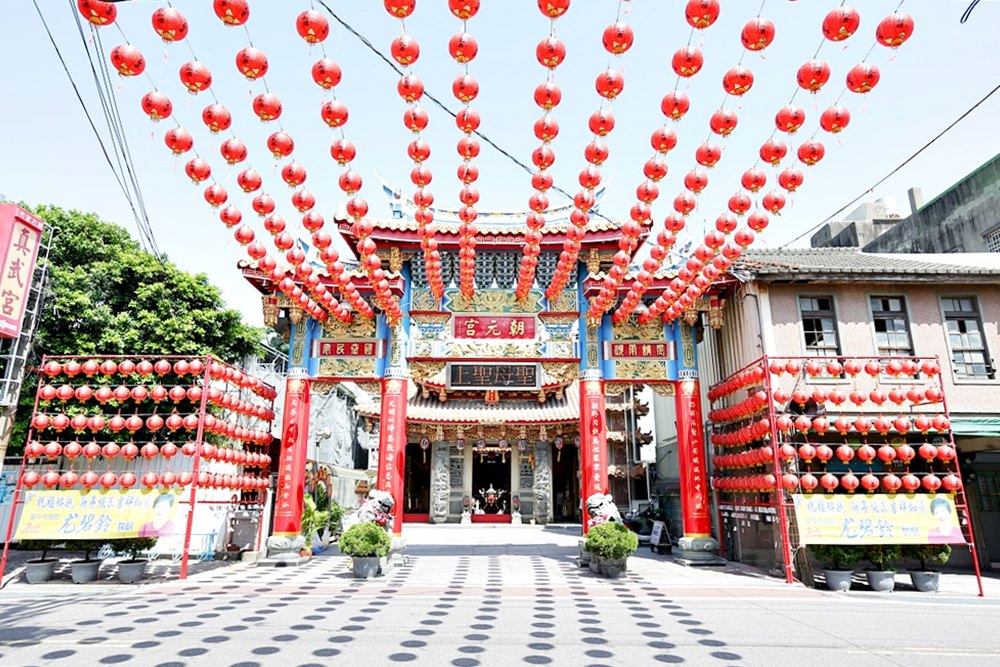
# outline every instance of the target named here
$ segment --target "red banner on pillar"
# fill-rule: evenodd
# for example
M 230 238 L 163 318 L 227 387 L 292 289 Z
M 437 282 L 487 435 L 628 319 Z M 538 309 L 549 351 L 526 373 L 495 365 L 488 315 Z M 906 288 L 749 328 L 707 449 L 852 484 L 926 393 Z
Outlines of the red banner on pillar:
M 406 380 L 393 378 L 383 380 L 381 404 L 379 440 L 378 489 L 390 493 L 394 499 L 393 518 L 393 533 L 397 535 L 401 534 L 403 509 L 403 481 L 406 446 L 406 413 L 407 395 Z
M 586 510 L 586 499 L 596 493 L 606 494 L 608 489 L 606 422 L 606 411 L 603 382 L 598 380 L 583 380 L 581 384 L 581 421 L 580 425 L 581 441 L 581 461 L 583 512 L 583 520 L 585 533 L 589 525 L 589 516 Z
M 306 463 L 308 444 L 308 432 L 310 409 L 309 381 L 303 378 L 287 378 L 284 408 L 281 450 L 278 469 L 276 504 L 274 519 L 274 535 L 294 536 L 300 533 L 303 508 Z
M 682 524 L 685 537 L 707 537 L 711 535 L 711 524 L 706 467 L 705 461 L 701 399 L 697 380 L 684 380 L 677 383 L 675 396 L 678 442 L 679 471 L 682 505 Z

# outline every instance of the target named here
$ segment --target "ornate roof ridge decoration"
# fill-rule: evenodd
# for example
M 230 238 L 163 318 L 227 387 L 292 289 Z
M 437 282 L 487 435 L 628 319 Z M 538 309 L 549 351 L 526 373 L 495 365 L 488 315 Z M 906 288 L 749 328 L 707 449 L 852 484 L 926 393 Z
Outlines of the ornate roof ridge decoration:
M 487 235 L 507 235 L 512 237 L 523 236 L 528 229 L 527 225 L 522 222 L 518 223 L 491 223 L 487 221 L 478 224 L 483 214 L 477 220 L 477 237 Z M 392 218 L 383 220 L 370 220 L 374 230 L 378 230 L 402 232 L 417 232 L 420 226 L 414 220 L 403 218 Z M 584 228 L 585 231 L 596 232 L 615 231 L 621 229 L 625 221 L 593 217 Z M 460 223 L 443 221 L 439 222 L 435 219 L 436 234 L 452 235 L 458 237 Z M 571 225 L 567 222 L 556 221 L 551 223 L 547 222 L 544 228 L 540 230 L 543 235 L 556 235 L 565 233 Z M 342 221 L 338 220 L 339 224 L 350 225 L 346 220 Z M 345 227 L 346 231 L 351 231 Z
M 549 395 L 543 404 L 533 400 L 520 400 L 502 401 L 496 404 L 485 404 L 480 401 L 464 400 L 455 400 L 442 403 L 435 396 L 423 397 L 418 393 L 409 399 L 407 405 L 407 423 L 462 424 L 492 426 L 531 424 L 577 424 L 579 420 L 579 392 L 577 383 L 571 383 L 565 387 L 561 397 Z M 380 406 L 378 402 L 355 407 L 361 416 L 376 419 L 380 418 Z

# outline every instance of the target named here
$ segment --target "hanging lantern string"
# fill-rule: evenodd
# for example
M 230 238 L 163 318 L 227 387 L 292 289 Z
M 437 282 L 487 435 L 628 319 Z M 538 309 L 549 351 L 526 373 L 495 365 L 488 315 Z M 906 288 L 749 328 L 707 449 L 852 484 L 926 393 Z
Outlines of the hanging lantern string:
M 611 63 L 622 63 L 622 55 L 630 49 L 634 41 L 634 33 L 629 25 L 617 21 L 605 29 L 602 36 L 603 46 L 612 56 L 607 69 L 598 75 L 595 85 L 602 100 L 597 112 L 590 117 L 589 125 L 594 137 L 584 150 L 584 157 L 590 165 L 582 170 L 579 177 L 582 188 L 574 198 L 575 210 L 569 219 L 577 231 L 579 238 L 567 240 L 559 257 L 553 276 L 545 294 L 549 300 L 554 300 L 564 288 L 576 266 L 582 239 L 585 233 L 595 201 L 594 191 L 601 182 L 600 166 L 609 157 L 609 148 L 599 138 L 607 135 L 615 127 L 611 111 L 614 99 L 623 91 L 624 79 L 621 70 L 611 69 Z M 615 260 L 616 269 L 625 270 L 641 230 L 632 235 L 630 226 L 623 227 L 624 236 L 620 243 L 628 247 L 629 251 L 621 250 Z M 607 283 L 591 307 L 603 311 L 613 296 Z M 620 17 L 623 0 L 619 0 L 615 17 Z M 623 251 L 627 256 L 623 267 L 621 258 Z
M 535 123 L 534 133 L 541 143 L 532 153 L 532 162 L 538 170 L 530 177 L 535 192 L 529 199 L 530 212 L 526 214 L 525 223 L 527 228 L 524 235 L 523 252 L 515 294 L 518 300 L 526 299 L 533 285 L 539 257 L 541 253 L 540 245 L 546 222 L 545 214 L 551 206 L 546 193 L 553 185 L 553 180 L 547 169 L 555 161 L 555 154 L 549 146 L 558 134 L 558 123 L 552 117 L 552 110 L 560 101 L 554 97 L 539 97 L 539 89 L 544 92 L 557 90 L 555 73 L 558 66 L 564 61 L 566 52 L 563 42 L 556 36 L 556 21 L 559 17 L 550 15 L 548 35 L 536 48 L 536 57 L 541 65 L 546 68 L 546 80 L 535 92 L 535 102 L 543 109 L 542 117 Z
M 679 81 L 683 78 L 692 78 L 700 71 L 703 60 L 701 49 L 691 47 L 695 31 L 701 33 L 718 19 L 718 3 L 689 2 L 685 9 L 685 18 L 691 29 L 686 47 L 676 52 L 670 64 L 678 75 L 673 91 L 664 97 L 661 108 L 665 116 L 664 122 L 651 136 L 654 154 L 644 165 L 643 171 L 646 178 L 636 189 L 637 201 L 629 213 L 634 225 L 641 225 L 640 230 L 648 228 L 652 220 L 652 204 L 660 196 L 656 183 L 666 175 L 666 163 L 663 157 L 677 144 L 677 134 L 667 126 L 669 121 L 679 122 L 687 112 L 689 102 L 680 89 Z M 676 214 L 671 214 L 665 222 L 667 230 L 658 236 L 656 244 L 612 317 L 612 323 L 618 324 L 628 319 L 641 302 L 642 298 L 676 241 L 676 234 L 684 228 L 686 219 L 693 207 L 686 197 L 683 206 L 678 206 L 679 197 L 675 202 Z M 620 242 L 620 255 L 615 261 L 617 269 L 612 269 L 605 280 L 605 293 L 610 295 L 601 309 L 600 303 L 592 303 L 587 316 L 596 318 L 617 304 L 617 290 L 624 281 L 627 269 L 638 246 L 638 242 L 628 243 L 629 233 Z M 696 194 L 707 186 L 707 177 L 694 169 L 685 179 L 685 184 Z M 695 155 L 711 147 L 713 154 L 711 161 L 698 160 L 703 166 L 712 167 L 721 155 L 721 151 L 707 140 Z M 698 182 L 689 182 L 696 175 Z
M 876 40 L 868 50 L 861 64 L 852 69 L 847 78 L 847 85 L 830 109 L 836 110 L 845 91 L 866 94 L 878 81 L 878 68 L 867 69 L 863 68 L 878 43 L 895 48 L 909 38 L 909 32 L 898 33 L 895 37 L 881 35 L 882 26 L 895 17 L 895 13 L 880 24 L 876 34 Z M 669 322 L 680 316 L 711 284 L 711 273 L 716 272 L 704 266 L 692 285 L 688 286 L 683 293 L 671 299 L 664 314 L 664 320 Z M 767 212 L 757 210 L 747 219 L 747 227 L 738 231 L 734 237 L 737 245 L 725 247 L 725 259 L 733 260 L 755 241 L 755 234 L 763 231 L 768 224 Z M 860 20 L 853 11 L 838 14 L 836 10 L 829 14 L 824 21 L 825 40 L 842 41 L 852 36 Z M 799 147 L 797 153 L 799 160 L 810 166 L 819 162 L 826 152 L 821 145 L 811 139 Z M 793 193 L 802 184 L 802 174 L 796 168 L 786 168 L 779 176 L 779 186 Z M 773 191 L 764 197 L 764 209 L 777 214 L 785 204 L 785 196 Z M 802 124 L 789 113 L 790 123 L 783 129 L 791 134 Z M 847 120 L 840 126 L 831 126 L 821 118 L 821 126 L 829 132 L 839 132 Z M 779 111 L 777 122 L 781 130 L 782 114 L 790 105 Z M 851 82 L 856 72 L 862 79 Z M 743 186 L 748 188 L 745 173 Z M 720 268 L 718 264 L 713 264 L 715 271 Z M 771 130 L 771 140 L 775 135 L 775 130 Z M 783 154 L 776 159 L 775 164 L 782 158 Z M 799 88 L 805 87 L 800 80 Z

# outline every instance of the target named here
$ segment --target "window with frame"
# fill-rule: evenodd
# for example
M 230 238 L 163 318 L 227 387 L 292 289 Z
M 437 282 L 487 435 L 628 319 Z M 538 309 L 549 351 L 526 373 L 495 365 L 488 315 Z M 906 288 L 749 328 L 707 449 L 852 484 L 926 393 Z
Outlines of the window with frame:
M 834 309 L 834 301 L 832 296 L 799 296 L 800 311 L 806 351 L 810 355 L 832 357 L 840 356 L 840 352 L 836 315 Z
M 870 296 L 872 319 L 875 332 L 876 344 L 879 355 L 889 357 L 910 356 L 914 354 L 905 302 L 903 296 Z
M 1000 230 L 996 230 L 985 235 L 985 242 L 987 247 L 987 251 L 993 253 L 1000 253 Z
M 954 371 L 957 377 L 983 378 L 994 379 L 995 371 L 987 349 L 980 315 L 976 298 L 970 297 L 942 297 L 941 302 Z

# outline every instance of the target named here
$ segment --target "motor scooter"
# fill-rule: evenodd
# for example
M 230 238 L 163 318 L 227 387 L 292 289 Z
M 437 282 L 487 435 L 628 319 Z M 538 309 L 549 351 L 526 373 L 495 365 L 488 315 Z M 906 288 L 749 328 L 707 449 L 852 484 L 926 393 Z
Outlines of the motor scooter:
M 637 535 L 638 540 L 640 544 L 648 544 L 653 530 L 653 510 L 648 507 L 640 511 L 633 511 L 626 513 L 623 517 L 623 524 Z

